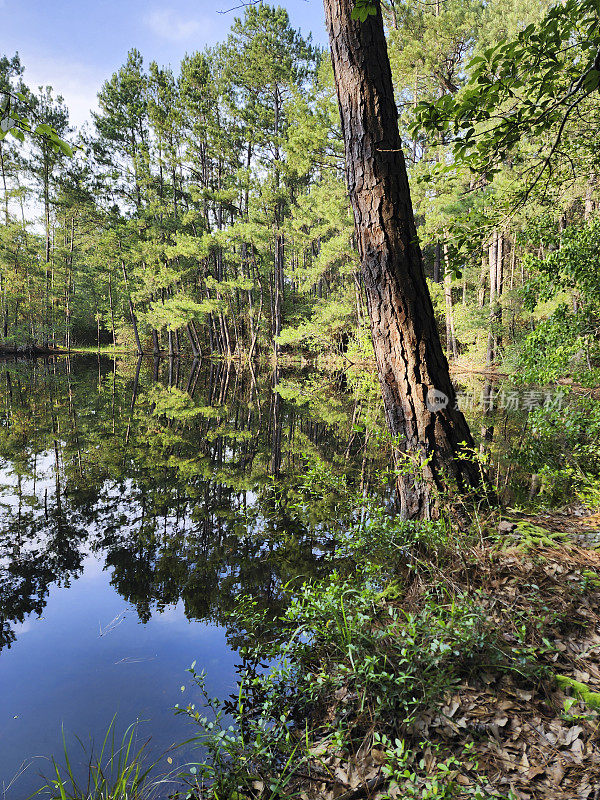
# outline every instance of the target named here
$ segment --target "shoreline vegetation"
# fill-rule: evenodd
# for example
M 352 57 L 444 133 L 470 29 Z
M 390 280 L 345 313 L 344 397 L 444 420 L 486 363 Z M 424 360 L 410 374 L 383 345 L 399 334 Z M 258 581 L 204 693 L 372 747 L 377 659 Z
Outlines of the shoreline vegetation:
M 593 797 L 600 775 L 600 762 L 594 742 L 600 711 L 597 611 L 600 595 L 600 518 L 551 513 L 533 515 L 480 510 L 470 530 L 457 530 L 449 521 L 404 523 L 385 514 L 378 503 L 348 497 L 365 520 L 339 535 L 330 576 L 286 590 L 287 608 L 279 619 L 258 608 L 250 598 L 241 598 L 229 618 L 244 640 L 239 692 L 228 701 L 209 698 L 194 663 L 188 672 L 204 701 L 176 709 L 189 717 L 207 759 L 164 777 L 144 777 L 133 751 L 134 775 L 105 796 L 118 800 L 159 797 L 242 800 L 288 798 L 354 800 L 361 798 L 553 798 Z M 95 799 L 106 795 L 76 790 L 63 772 L 62 790 L 40 796 Z M 311 470 L 315 494 L 329 477 L 321 470 Z
M 509 522 L 484 513 L 473 532 L 458 532 L 445 523 L 408 525 L 374 518 L 339 544 L 340 570 L 318 585 L 306 585 L 292 595 L 280 639 L 249 648 L 249 657 L 275 659 L 277 665 L 265 676 L 249 676 L 243 688 L 249 708 L 239 709 L 237 737 L 206 730 L 217 768 L 207 774 L 217 781 L 205 795 L 198 784 L 198 797 L 417 798 L 457 797 L 566 798 L 594 796 L 600 765 L 594 745 L 600 696 L 573 676 L 598 684 L 596 614 L 600 585 L 600 554 L 572 540 L 586 540 L 585 526 L 566 517 L 515 515 Z M 256 619 L 247 631 L 265 630 L 265 619 Z M 194 719 L 207 726 L 194 710 L 187 710 Z M 253 619 L 244 608 L 244 620 Z

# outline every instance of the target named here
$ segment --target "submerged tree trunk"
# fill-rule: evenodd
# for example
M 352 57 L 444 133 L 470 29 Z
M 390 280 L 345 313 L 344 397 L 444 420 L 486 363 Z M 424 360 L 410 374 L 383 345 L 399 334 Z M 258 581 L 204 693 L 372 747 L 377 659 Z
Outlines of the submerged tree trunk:
M 331 52 L 345 144 L 347 178 L 368 301 L 373 342 L 389 431 L 398 443 L 397 458 L 399 469 L 398 490 L 402 515 L 412 518 L 424 518 L 437 515 L 439 493 L 453 486 L 462 493 L 483 491 L 479 465 L 461 455 L 463 442 L 471 449 L 474 443 L 463 415 L 456 407 L 456 401 L 425 278 L 421 253 L 417 239 L 405 162 L 402 151 L 381 10 L 361 22 L 351 20 L 352 0 L 324 0 Z

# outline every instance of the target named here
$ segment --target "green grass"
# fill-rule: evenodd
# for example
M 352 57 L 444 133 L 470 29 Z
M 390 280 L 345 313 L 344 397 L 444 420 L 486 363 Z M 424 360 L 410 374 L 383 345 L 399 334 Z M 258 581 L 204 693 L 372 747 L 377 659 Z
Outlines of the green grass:
M 166 785 L 172 782 L 168 775 L 158 778 L 151 775 L 162 757 L 146 764 L 145 753 L 146 744 L 136 747 L 136 724 L 129 725 L 120 741 L 115 736 L 115 718 L 113 717 L 103 741 L 99 754 L 96 757 L 93 753 L 88 757 L 87 774 L 82 781 L 76 777 L 72 759 L 67 746 L 63 732 L 64 762 L 61 766 L 53 758 L 52 763 L 52 775 L 45 779 L 45 784 L 28 799 L 39 797 L 48 800 L 157 800 L 169 794 Z

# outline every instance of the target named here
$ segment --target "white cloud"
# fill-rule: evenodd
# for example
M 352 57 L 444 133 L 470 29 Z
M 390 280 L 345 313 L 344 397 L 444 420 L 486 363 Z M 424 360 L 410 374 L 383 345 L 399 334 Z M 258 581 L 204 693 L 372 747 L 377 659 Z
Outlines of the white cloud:
M 91 120 L 90 110 L 97 110 L 97 94 L 107 76 L 105 71 L 83 63 L 60 58 L 41 56 L 37 54 L 29 54 L 22 48 L 20 52 L 22 62 L 25 66 L 24 80 L 34 91 L 39 86 L 49 85 L 53 87 L 55 95 L 62 95 L 69 110 L 71 124 L 79 127 L 85 122 Z
M 144 18 L 144 22 L 155 35 L 176 43 L 182 43 L 198 37 L 201 32 L 206 35 L 210 24 L 207 19 L 185 18 L 173 9 L 154 9 Z

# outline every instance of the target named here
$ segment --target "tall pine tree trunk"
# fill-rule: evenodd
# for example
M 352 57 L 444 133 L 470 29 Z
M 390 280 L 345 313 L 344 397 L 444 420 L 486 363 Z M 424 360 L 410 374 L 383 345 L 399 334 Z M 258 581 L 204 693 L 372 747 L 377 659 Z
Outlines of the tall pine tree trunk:
M 128 278 L 124 260 L 122 258 L 121 263 L 126 295 L 128 301 L 128 305 L 136 346 L 138 356 L 144 355 L 139 335 L 137 318 L 129 290 Z
M 283 235 L 277 230 L 275 243 L 273 287 L 274 292 L 273 309 L 273 330 L 274 352 L 275 357 L 279 357 L 280 347 L 277 340 L 282 331 L 282 311 L 283 289 L 284 259 L 284 242 Z
M 490 328 L 488 336 L 487 363 L 489 367 L 497 359 L 502 342 L 501 334 L 502 316 L 502 309 L 501 302 L 503 287 L 504 236 L 496 230 L 493 234 L 490 242 L 489 251 L 490 293 Z
M 445 312 L 446 322 L 446 351 L 448 359 L 457 359 L 458 353 L 455 332 L 453 303 L 452 292 L 452 274 L 450 270 L 449 254 L 447 242 L 444 242 L 444 264 L 445 268 L 444 281 Z
M 434 258 L 433 278 L 434 282 L 439 283 L 441 282 L 441 244 L 438 240 L 435 245 Z
M 488 268 L 487 249 L 485 241 L 482 244 L 482 250 L 481 269 L 478 290 L 478 306 L 480 309 L 484 309 L 486 296 Z
M 364 22 L 351 20 L 352 0 L 324 0 L 331 52 L 345 144 L 347 181 L 352 206 L 370 317 L 373 342 L 389 431 L 398 440 L 398 464 L 404 467 L 397 482 L 402 515 L 411 518 L 425 518 L 437 514 L 439 492 L 453 486 L 462 493 L 482 490 L 479 466 L 461 456 L 462 442 L 473 448 L 473 440 L 463 415 L 458 409 L 429 294 L 414 221 L 406 168 L 401 146 L 390 66 L 380 8 Z M 448 398 L 447 404 L 432 402 L 435 390 Z M 413 457 L 408 462 L 403 453 Z

